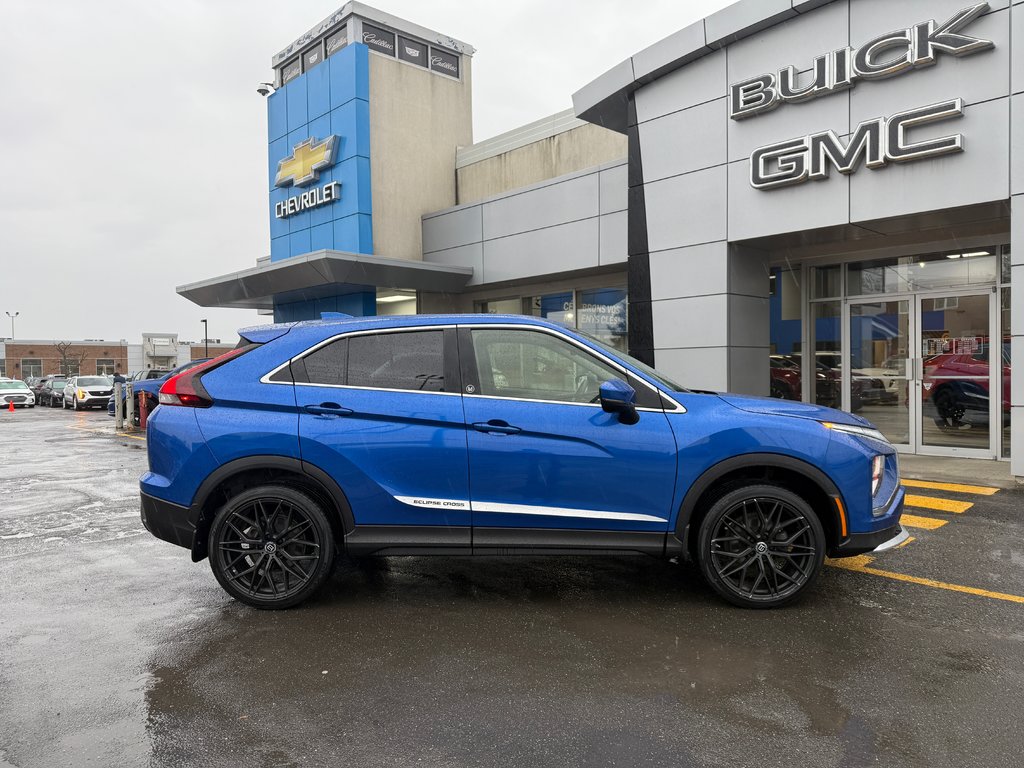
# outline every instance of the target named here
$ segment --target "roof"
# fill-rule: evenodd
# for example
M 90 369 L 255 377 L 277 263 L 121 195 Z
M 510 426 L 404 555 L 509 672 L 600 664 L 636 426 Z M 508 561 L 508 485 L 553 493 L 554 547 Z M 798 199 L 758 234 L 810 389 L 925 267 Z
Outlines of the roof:
M 572 95 L 576 117 L 625 134 L 628 123 L 628 97 L 632 92 L 674 70 L 680 68 L 746 37 L 830 3 L 835 0 L 740 0 L 638 52 L 606 72 Z
M 434 292 L 460 292 L 474 275 L 472 267 L 436 264 L 416 260 L 382 257 L 330 250 L 320 250 L 273 262 L 262 262 L 252 268 L 177 287 L 177 293 L 201 306 L 261 309 L 273 309 L 275 302 L 300 301 L 365 290 L 372 287 L 412 289 Z

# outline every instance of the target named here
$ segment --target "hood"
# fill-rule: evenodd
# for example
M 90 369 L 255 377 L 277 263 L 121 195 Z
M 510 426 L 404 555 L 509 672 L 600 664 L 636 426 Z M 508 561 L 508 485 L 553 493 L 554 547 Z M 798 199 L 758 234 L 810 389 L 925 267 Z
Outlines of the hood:
M 801 418 L 875 428 L 870 422 L 858 416 L 839 410 L 817 405 L 781 399 L 729 394 L 718 394 L 721 399 L 734 407 L 748 412 L 760 414 Z

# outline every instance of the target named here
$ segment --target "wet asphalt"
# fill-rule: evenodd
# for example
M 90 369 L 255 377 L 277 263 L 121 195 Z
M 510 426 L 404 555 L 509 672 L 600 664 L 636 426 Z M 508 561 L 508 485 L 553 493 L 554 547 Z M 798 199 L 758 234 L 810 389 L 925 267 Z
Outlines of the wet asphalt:
M 811 593 L 797 606 L 770 612 L 745 611 L 725 605 L 706 588 L 693 568 L 642 557 L 578 558 L 391 558 L 344 566 L 315 600 L 289 612 L 259 612 L 229 599 L 217 585 L 206 563 L 192 564 L 187 551 L 153 539 L 138 522 L 137 478 L 146 466 L 143 442 L 112 435 L 112 419 L 99 412 L 78 414 L 39 409 L 0 414 L 0 768 L 40 766 L 900 766 L 1019 766 L 1024 739 L 1019 723 L 1024 707 L 1024 604 L 827 567 Z M 876 558 L 873 568 L 1020 596 L 1024 594 L 1024 495 L 1002 490 L 937 530 L 915 532 L 916 542 Z

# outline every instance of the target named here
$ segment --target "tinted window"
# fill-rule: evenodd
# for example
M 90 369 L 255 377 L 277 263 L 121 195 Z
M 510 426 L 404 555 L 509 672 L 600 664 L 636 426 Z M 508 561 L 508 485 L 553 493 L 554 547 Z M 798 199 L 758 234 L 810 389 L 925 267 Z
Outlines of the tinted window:
M 401 332 L 372 335 L 354 336 L 349 339 L 348 360 L 348 385 L 353 386 L 424 391 L 444 391 L 443 330 Z
M 346 368 L 348 339 L 340 339 L 317 350 L 296 363 L 294 373 L 297 381 L 325 385 L 344 385 L 346 381 Z
M 530 331 L 497 329 L 493 330 L 473 330 L 473 344 L 479 373 L 481 394 L 514 398 L 583 403 L 597 402 L 601 383 L 613 379 L 621 379 L 625 376 L 573 344 L 546 333 Z

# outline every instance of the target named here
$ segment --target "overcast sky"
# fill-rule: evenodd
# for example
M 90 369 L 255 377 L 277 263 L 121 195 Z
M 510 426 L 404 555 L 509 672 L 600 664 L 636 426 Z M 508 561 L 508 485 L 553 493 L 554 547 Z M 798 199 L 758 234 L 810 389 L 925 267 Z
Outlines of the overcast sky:
M 269 57 L 343 4 L 337 0 L 110 0 L 0 0 L 0 58 L 5 77 L 0 106 L 0 157 L 6 181 L 0 188 L 0 338 L 11 335 L 7 312 L 19 312 L 14 335 L 24 339 L 122 339 L 137 343 L 143 331 L 178 333 L 183 341 L 202 337 L 201 317 L 210 319 L 210 337 L 235 340 L 237 327 L 269 321 L 252 311 L 201 308 L 175 294 L 175 286 L 254 266 L 255 259 L 270 252 L 266 180 L 266 104 L 254 87 L 271 76 Z M 618 0 L 520 0 L 511 4 L 440 0 L 378 0 L 371 5 L 473 45 L 474 133 L 478 141 L 572 106 L 570 94 L 628 56 L 726 4 L 730 0 L 647 0 L 626 4 Z

